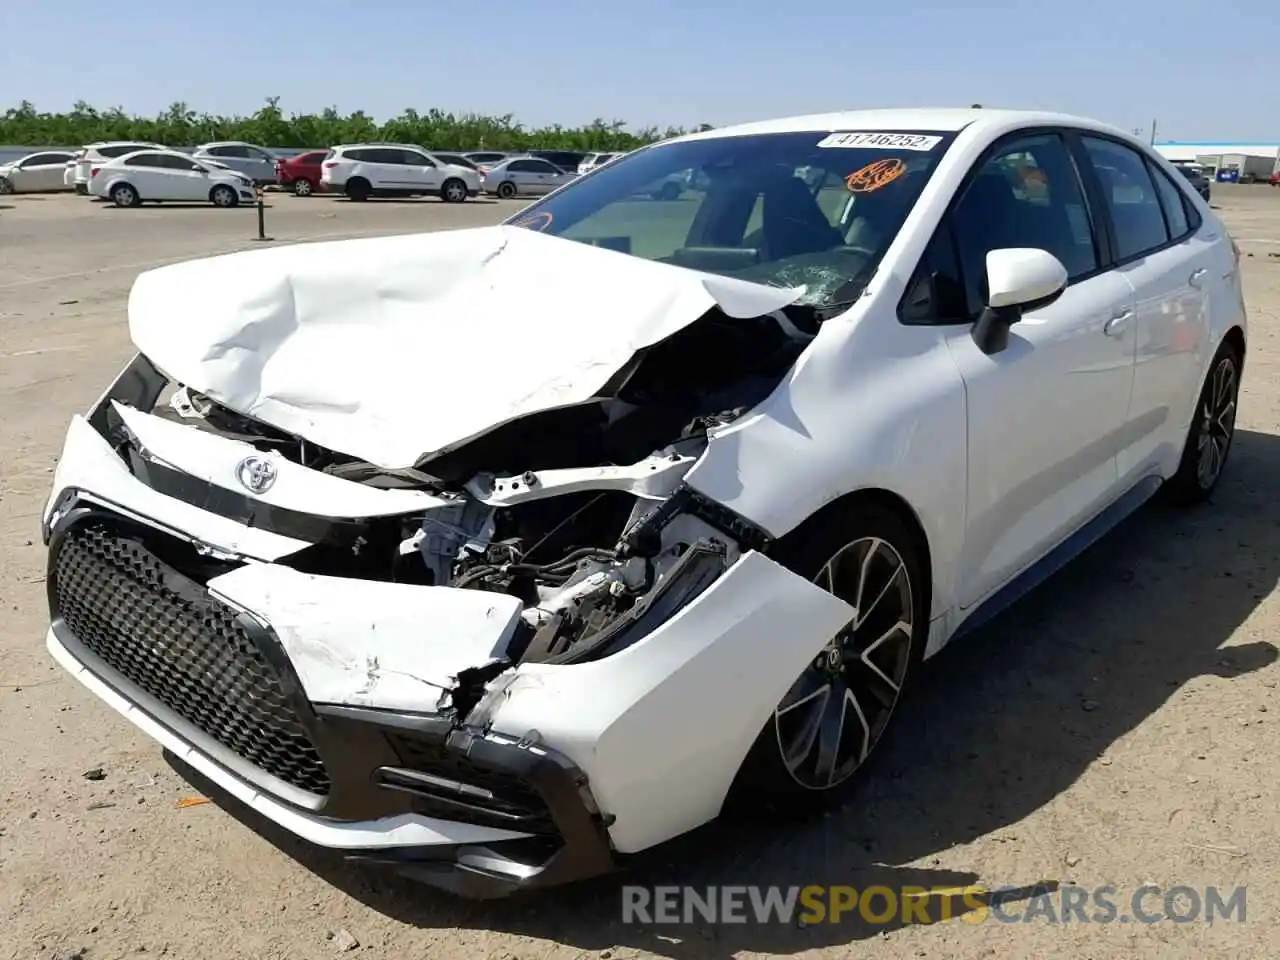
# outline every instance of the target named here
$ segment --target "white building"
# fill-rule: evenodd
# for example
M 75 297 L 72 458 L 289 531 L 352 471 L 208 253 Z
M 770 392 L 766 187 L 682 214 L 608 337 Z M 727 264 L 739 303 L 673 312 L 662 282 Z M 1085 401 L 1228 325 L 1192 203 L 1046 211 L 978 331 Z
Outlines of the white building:
M 1206 168 L 1206 173 L 1216 179 L 1220 171 L 1226 172 L 1242 179 L 1267 180 L 1273 171 L 1280 169 L 1280 142 L 1223 142 L 1161 141 L 1154 144 L 1155 149 L 1171 161 L 1185 161 L 1194 162 Z

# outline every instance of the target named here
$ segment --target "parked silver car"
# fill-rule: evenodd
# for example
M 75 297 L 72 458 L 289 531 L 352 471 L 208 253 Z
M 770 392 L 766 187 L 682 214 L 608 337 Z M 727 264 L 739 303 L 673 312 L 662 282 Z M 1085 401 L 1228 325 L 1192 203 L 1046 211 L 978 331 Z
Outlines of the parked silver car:
M 46 151 L 28 155 L 8 164 L 0 164 L 0 194 L 70 190 L 71 186 L 65 182 L 65 172 L 69 163 L 74 160 L 75 154 L 70 151 Z
M 465 158 L 478 167 L 490 167 L 521 154 L 498 151 L 475 151 L 462 154 Z
M 486 193 L 495 194 L 502 198 L 510 198 L 521 194 L 530 195 L 540 195 L 548 193 L 576 178 L 576 174 L 567 173 L 546 160 L 528 156 L 511 158 L 489 167 L 482 175 L 481 186 Z
M 248 176 L 257 184 L 274 184 L 278 182 L 277 162 L 279 158 L 264 148 L 250 143 L 238 141 L 223 141 L 209 143 L 198 146 L 192 155 L 197 159 L 216 160 L 230 169 Z

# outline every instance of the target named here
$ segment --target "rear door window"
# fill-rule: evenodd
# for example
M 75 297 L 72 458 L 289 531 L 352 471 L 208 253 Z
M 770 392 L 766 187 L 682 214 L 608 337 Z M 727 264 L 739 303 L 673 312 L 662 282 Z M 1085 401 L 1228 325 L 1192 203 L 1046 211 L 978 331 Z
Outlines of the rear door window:
M 98 152 L 99 156 L 106 158 L 117 158 L 144 148 L 144 144 L 130 144 L 112 145 L 99 148 Z

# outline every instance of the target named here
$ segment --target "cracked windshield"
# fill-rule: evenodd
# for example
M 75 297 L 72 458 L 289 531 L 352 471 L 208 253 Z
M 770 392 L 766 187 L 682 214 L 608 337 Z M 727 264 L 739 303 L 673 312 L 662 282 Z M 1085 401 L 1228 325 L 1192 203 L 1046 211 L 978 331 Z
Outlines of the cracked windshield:
M 949 135 L 914 131 L 875 134 L 814 132 L 753 135 L 679 142 L 634 152 L 520 214 L 514 224 L 652 260 L 773 286 L 806 286 L 800 303 L 818 307 L 839 305 L 855 298 L 866 284 L 953 137 Z

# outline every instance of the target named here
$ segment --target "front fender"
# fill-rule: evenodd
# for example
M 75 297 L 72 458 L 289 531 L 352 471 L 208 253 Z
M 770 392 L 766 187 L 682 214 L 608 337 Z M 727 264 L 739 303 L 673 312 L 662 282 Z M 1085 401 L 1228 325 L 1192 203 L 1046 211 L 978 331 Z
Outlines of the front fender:
M 775 536 L 783 536 L 828 503 L 859 490 L 880 489 L 894 494 L 910 505 L 927 538 L 933 569 L 933 617 L 950 607 L 950 573 L 963 541 L 967 474 L 967 420 L 965 387 L 942 335 L 944 328 L 900 325 L 891 312 L 878 310 L 873 300 L 868 310 L 829 320 L 788 378 L 753 413 L 717 432 L 684 481 Z

